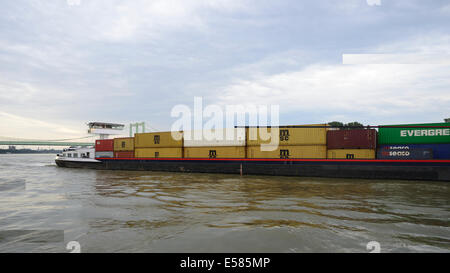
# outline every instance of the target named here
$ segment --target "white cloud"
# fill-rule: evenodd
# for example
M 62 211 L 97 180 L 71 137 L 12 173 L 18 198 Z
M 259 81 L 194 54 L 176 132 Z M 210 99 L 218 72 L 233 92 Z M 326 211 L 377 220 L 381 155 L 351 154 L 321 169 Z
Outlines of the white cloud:
M 152 1 L 141 0 L 137 1 L 122 1 L 115 5 L 109 1 L 95 4 L 95 9 L 98 12 L 96 18 L 99 23 L 95 24 L 94 28 L 99 36 L 94 36 L 95 39 L 102 38 L 111 41 L 127 41 L 151 37 L 158 38 L 163 32 L 172 30 L 183 29 L 194 29 L 201 30 L 207 28 L 207 16 L 204 15 L 209 11 L 233 12 L 247 8 L 246 1 L 229 0 L 227 1 L 170 0 L 156 0 Z
M 341 113 L 350 113 L 354 117 L 362 118 L 361 115 L 386 119 L 398 115 L 404 117 L 413 113 L 425 113 L 429 111 L 439 111 L 443 114 L 447 114 L 450 104 L 450 93 L 447 88 L 450 84 L 450 66 L 420 65 L 356 65 L 352 66 L 336 65 L 311 65 L 303 70 L 278 74 L 253 80 L 239 80 L 235 84 L 225 87 L 219 99 L 221 104 L 242 104 L 251 103 L 259 105 L 279 104 L 282 113 L 295 112 L 323 112 L 323 118 L 329 115 L 343 115 Z
M 446 33 L 438 32 L 434 32 L 426 34 L 420 35 L 407 38 L 403 38 L 396 41 L 391 41 L 388 43 L 381 43 L 368 50 L 370 50 L 370 53 L 414 53 L 420 54 L 435 53 L 444 53 L 448 55 L 450 52 L 450 35 Z
M 23 102 L 29 100 L 35 96 L 36 96 L 36 89 L 29 84 L 25 83 L 11 82 L 3 80 L 0 80 L 0 99 L 10 103 L 14 101 L 17 102 Z
M 76 92 L 71 92 L 68 90 L 57 89 L 50 87 L 41 87 L 35 84 L 27 82 L 22 82 L 10 80 L 2 79 L 0 77 L 0 97 L 3 101 L 0 105 L 6 106 L 9 103 L 16 103 L 38 105 L 42 104 L 47 106 L 47 103 L 58 104 L 56 103 L 66 102 L 71 99 L 78 99 L 82 97 L 76 96 Z M 4 104 L 5 100 L 8 103 Z
M 442 7 L 441 8 L 440 10 L 443 14 L 450 15 L 450 4 L 448 4 Z
M 408 119 L 408 116 L 424 114 L 423 119 L 430 118 L 429 113 L 446 115 L 450 106 L 450 94 L 449 90 L 450 82 L 450 65 L 398 64 L 380 64 L 358 65 L 326 64 L 317 63 L 304 67 L 280 73 L 271 74 L 257 73 L 266 69 L 263 61 L 252 66 L 253 71 L 240 78 L 236 79 L 234 83 L 224 87 L 217 98 L 220 104 L 255 104 L 262 105 L 279 104 L 282 114 L 308 112 L 325 119 L 344 117 L 351 119 L 372 117 L 376 118 L 375 122 L 396 119 Z M 427 36 L 420 36 L 375 46 L 371 49 L 367 49 L 367 53 L 380 52 L 391 52 L 446 53 L 450 53 L 450 36 L 431 34 Z
M 87 133 L 83 135 L 83 132 L 79 126 L 74 126 L 73 124 L 63 125 L 62 124 L 49 121 L 43 121 L 37 118 L 32 118 L 11 114 L 6 112 L 0 111 L 0 128 L 1 136 L 6 137 L 10 136 L 27 139 L 35 138 L 42 139 L 58 139 L 66 137 L 78 137 L 87 135 Z

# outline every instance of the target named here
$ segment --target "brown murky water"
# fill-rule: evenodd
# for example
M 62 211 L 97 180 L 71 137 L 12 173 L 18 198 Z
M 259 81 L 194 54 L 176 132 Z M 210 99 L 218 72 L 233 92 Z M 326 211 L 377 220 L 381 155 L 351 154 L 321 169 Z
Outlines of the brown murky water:
M 388 181 L 250 176 L 148 172 L 103 171 L 61 168 L 54 164 L 54 155 L 0 155 L 0 252 L 70 252 L 65 248 L 69 241 L 78 241 L 82 252 L 368 252 L 366 246 L 369 241 L 378 241 L 382 252 L 450 252 L 450 182 Z M 51 233 L 40 233 L 35 231 L 48 231 Z

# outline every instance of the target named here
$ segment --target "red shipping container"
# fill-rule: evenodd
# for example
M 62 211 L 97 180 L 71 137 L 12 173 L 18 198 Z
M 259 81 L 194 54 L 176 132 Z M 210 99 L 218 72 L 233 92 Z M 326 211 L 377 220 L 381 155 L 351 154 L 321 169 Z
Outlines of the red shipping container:
M 376 149 L 377 141 L 377 131 L 374 129 L 351 129 L 349 130 L 333 130 L 327 131 L 327 148 L 330 149 Z
M 134 158 L 134 151 L 117 151 L 115 152 L 114 153 L 114 158 Z
M 103 140 L 96 140 L 95 145 L 95 150 L 98 151 L 113 151 L 114 149 L 114 140 L 112 139 L 105 139 Z

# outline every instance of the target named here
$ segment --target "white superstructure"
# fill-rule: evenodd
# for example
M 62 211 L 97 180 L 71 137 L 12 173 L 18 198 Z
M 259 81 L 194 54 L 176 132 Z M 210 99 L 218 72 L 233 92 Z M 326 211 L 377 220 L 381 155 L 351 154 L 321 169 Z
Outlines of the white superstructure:
M 109 135 L 117 135 L 121 134 L 124 128 L 123 124 L 108 123 L 102 122 L 91 122 L 87 124 L 89 128 L 88 129 L 88 133 L 90 134 L 94 134 L 99 136 L 99 139 L 108 139 Z
M 75 147 L 69 147 L 71 148 L 64 149 L 62 153 L 57 155 L 55 159 L 68 161 L 87 162 L 100 162 L 97 160 L 95 160 L 95 148 L 94 146 L 90 146 L 84 147 L 79 146 Z
M 101 162 L 95 159 L 95 146 L 87 146 L 85 147 L 79 146 L 64 149 L 62 153 L 57 155 L 55 160 L 65 161 L 80 162 Z M 123 124 L 110 123 L 100 122 L 91 122 L 87 123 L 88 127 L 88 133 L 90 134 L 97 135 L 99 139 L 108 139 L 110 135 L 120 135 L 124 128 Z

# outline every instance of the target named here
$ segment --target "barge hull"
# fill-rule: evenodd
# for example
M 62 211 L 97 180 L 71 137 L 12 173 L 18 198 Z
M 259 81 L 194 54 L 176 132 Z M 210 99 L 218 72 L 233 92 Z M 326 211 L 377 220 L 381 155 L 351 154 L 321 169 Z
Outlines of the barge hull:
M 250 160 L 235 159 L 231 160 L 215 159 L 139 159 L 131 158 L 127 159 L 121 158 L 96 158 L 102 162 L 96 163 L 66 162 L 58 164 L 58 166 L 110 170 L 162 171 L 173 172 L 208 173 L 242 174 L 245 175 L 265 175 L 288 176 L 311 177 L 348 178 L 371 179 L 425 180 L 432 181 L 450 181 L 450 160 Z
M 56 163 L 58 167 L 78 168 L 91 169 L 105 169 L 104 163 L 102 162 L 84 162 L 78 161 L 60 160 L 56 159 L 55 162 Z

